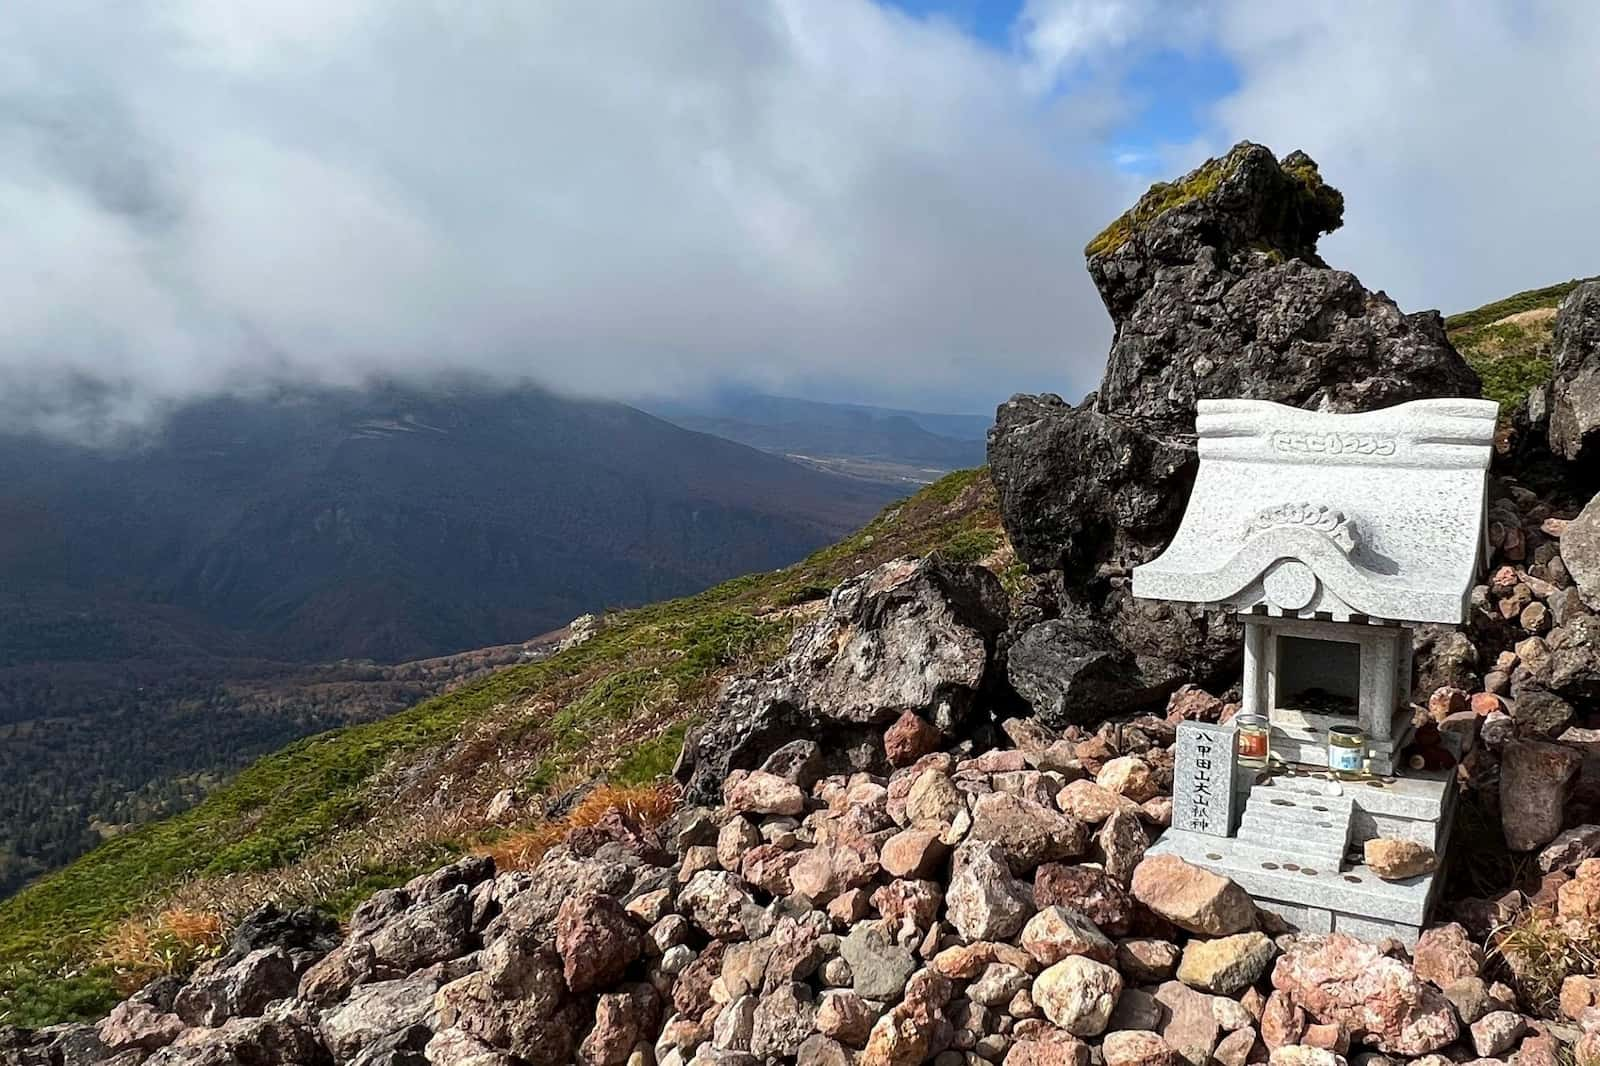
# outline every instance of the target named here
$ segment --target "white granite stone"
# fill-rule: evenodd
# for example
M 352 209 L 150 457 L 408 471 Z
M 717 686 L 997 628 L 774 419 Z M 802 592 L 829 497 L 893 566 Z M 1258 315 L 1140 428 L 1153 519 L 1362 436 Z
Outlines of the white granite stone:
M 1213 836 L 1228 837 L 1234 829 L 1236 804 L 1235 782 L 1238 772 L 1235 726 L 1184 721 L 1178 725 L 1174 767 L 1173 808 L 1173 826 Z
M 1464 620 L 1483 542 L 1486 478 L 1498 405 L 1486 400 L 1442 399 L 1415 401 L 1379 411 L 1344 415 L 1311 412 L 1263 401 L 1199 400 L 1196 428 L 1200 467 L 1180 530 L 1162 556 L 1134 570 L 1135 596 L 1217 605 L 1248 613 L 1260 607 L 1273 614 L 1349 621 L 1352 616 L 1384 620 L 1459 623 Z

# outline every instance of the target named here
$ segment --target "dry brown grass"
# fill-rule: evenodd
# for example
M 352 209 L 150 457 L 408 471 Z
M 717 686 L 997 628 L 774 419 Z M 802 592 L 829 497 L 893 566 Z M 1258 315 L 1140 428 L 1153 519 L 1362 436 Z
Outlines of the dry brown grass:
M 601 785 L 588 792 L 565 817 L 513 831 L 475 849 L 475 853 L 492 856 L 498 870 L 526 870 L 534 867 L 549 849 L 557 845 L 573 830 L 597 825 L 613 814 L 619 815 L 626 824 L 643 829 L 652 829 L 662 824 L 675 810 L 680 800 L 679 789 L 672 782 L 656 782 L 642 785 Z
M 646 828 L 653 828 L 663 823 L 675 810 L 679 801 L 679 789 L 669 781 L 633 786 L 601 785 L 592 790 L 574 807 L 564 821 L 570 829 L 596 825 L 615 810 L 629 823 Z
M 1526 910 L 1496 930 L 1490 937 L 1491 953 L 1504 962 L 1523 1005 L 1544 1016 L 1555 1016 L 1562 982 L 1571 974 L 1594 973 L 1600 962 L 1600 930 L 1589 924 L 1555 918 L 1545 909 L 1534 907 Z
M 535 867 L 549 849 L 560 843 L 566 834 L 566 828 L 561 823 L 547 823 L 533 828 L 514 831 L 488 844 L 478 847 L 477 853 L 489 856 L 495 861 L 497 871 L 529 870 Z
M 176 905 L 151 915 L 133 917 L 120 924 L 101 948 L 102 961 L 113 970 L 123 994 L 130 994 L 157 976 L 188 971 L 200 961 L 216 954 L 223 942 L 223 921 L 216 913 Z

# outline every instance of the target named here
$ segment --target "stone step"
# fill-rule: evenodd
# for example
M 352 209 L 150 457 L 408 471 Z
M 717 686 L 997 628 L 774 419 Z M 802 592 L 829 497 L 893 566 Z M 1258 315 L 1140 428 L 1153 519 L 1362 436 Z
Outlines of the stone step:
M 1258 784 L 1250 792 L 1236 837 L 1244 844 L 1281 855 L 1298 864 L 1338 871 L 1346 861 L 1354 809 L 1353 801 L 1347 796 L 1326 796 L 1302 778 Z
M 1392 883 L 1382 881 L 1363 865 L 1350 865 L 1340 870 L 1286 860 L 1281 848 L 1268 849 L 1234 838 L 1219 838 L 1170 828 L 1150 850 L 1150 854 L 1171 853 L 1232 879 L 1253 896 L 1325 908 L 1378 920 L 1420 925 L 1426 921 L 1435 883 L 1434 874 Z
M 1242 844 L 1273 854 L 1282 860 L 1317 869 L 1338 871 L 1350 860 L 1343 846 L 1337 842 L 1313 841 L 1287 836 L 1282 832 L 1254 827 L 1241 827 L 1235 838 Z

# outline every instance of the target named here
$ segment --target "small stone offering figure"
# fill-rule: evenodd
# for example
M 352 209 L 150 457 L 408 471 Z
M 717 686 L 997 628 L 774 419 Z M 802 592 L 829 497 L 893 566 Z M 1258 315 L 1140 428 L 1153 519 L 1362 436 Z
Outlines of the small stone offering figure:
M 1433 871 L 1388 881 L 1364 863 L 1364 844 L 1375 839 L 1402 839 L 1440 851 L 1454 810 L 1452 736 L 1433 732 L 1421 746 L 1410 708 L 1413 627 L 1425 623 L 1462 624 L 1478 574 L 1486 527 L 1486 479 L 1498 406 L 1493 401 L 1439 398 L 1354 415 L 1311 412 L 1262 401 L 1200 400 L 1196 428 L 1200 465 L 1182 524 L 1164 553 L 1133 571 L 1134 596 L 1183 602 L 1236 613 L 1245 633 L 1241 712 L 1224 727 L 1179 726 L 1172 827 L 1154 847 L 1230 877 L 1296 929 L 1415 939 L 1428 915 L 1436 889 Z

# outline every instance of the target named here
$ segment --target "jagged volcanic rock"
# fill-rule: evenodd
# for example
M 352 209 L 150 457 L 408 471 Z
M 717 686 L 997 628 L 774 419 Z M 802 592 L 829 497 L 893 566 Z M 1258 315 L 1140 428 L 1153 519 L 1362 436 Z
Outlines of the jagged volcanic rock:
M 1573 290 L 1560 304 L 1554 323 L 1553 342 L 1554 379 L 1551 386 L 1549 409 L 1549 437 L 1551 450 L 1569 460 L 1593 463 L 1600 455 L 1600 281 L 1589 281 Z
M 1197 467 L 1192 440 L 1197 399 L 1241 396 L 1336 412 L 1374 409 L 1418 398 L 1478 395 L 1481 383 L 1448 341 L 1438 312 L 1403 313 L 1383 293 L 1367 291 L 1352 274 L 1330 268 L 1316 254 L 1316 238 L 1341 224 L 1343 200 L 1303 152 L 1277 161 L 1265 147 L 1245 142 L 1173 183 L 1159 183 L 1088 245 L 1088 269 L 1116 326 L 1101 388 L 1075 407 L 1054 396 L 1017 396 L 1000 407 L 989 441 L 989 463 L 1013 546 L 1032 570 L 1060 574 L 1054 602 L 1040 605 L 1043 616 L 1077 617 L 1053 634 L 1017 638 L 1009 656 L 1011 680 L 1042 716 L 1053 722 L 1092 720 L 1167 696 L 1183 678 L 1208 682 L 1231 671 L 1240 636 L 1231 622 L 1179 616 L 1149 617 L 1116 591 L 1128 569 L 1159 554 L 1178 524 Z
M 687 739 L 675 774 L 696 801 L 715 803 L 721 798 L 722 783 L 731 769 L 754 769 L 783 745 L 800 738 L 827 736 L 826 756 L 835 766 L 865 769 L 884 766 L 883 728 L 909 710 L 945 734 L 961 724 L 994 680 L 991 662 L 1007 618 L 1006 594 L 995 575 L 983 567 L 907 557 L 891 561 L 834 589 L 821 618 L 798 629 L 785 656 L 763 675 L 734 681 L 725 688 L 710 722 Z

